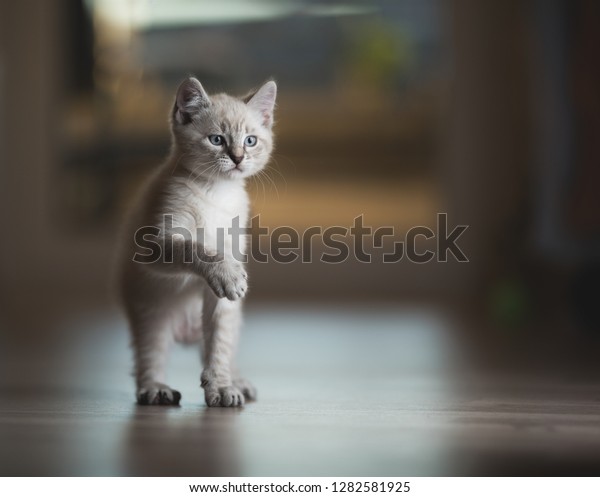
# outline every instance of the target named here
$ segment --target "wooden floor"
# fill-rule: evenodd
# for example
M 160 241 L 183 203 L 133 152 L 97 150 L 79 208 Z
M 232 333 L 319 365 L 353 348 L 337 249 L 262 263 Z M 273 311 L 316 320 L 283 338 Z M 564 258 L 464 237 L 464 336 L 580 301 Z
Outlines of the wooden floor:
M 84 314 L 62 324 L 62 334 L 42 338 L 34 350 L 27 341 L 2 343 L 0 393 L 0 475 L 156 475 L 293 476 L 508 475 L 600 474 L 600 385 L 581 382 L 560 384 L 530 379 L 494 379 L 476 375 L 465 366 L 466 357 L 444 316 L 431 310 L 383 308 L 301 308 L 258 307 L 249 311 L 240 352 L 242 369 L 259 389 L 259 400 L 240 409 L 206 409 L 199 385 L 200 370 L 195 349 L 174 349 L 169 382 L 183 393 L 181 408 L 138 407 L 134 403 L 125 325 L 117 315 L 107 312 Z

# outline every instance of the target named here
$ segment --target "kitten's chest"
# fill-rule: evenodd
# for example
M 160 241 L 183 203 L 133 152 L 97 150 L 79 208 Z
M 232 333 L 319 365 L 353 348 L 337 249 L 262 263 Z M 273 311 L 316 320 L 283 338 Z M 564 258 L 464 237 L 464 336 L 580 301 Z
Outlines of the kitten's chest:
M 214 238 L 220 230 L 224 230 L 227 236 L 228 230 L 236 225 L 244 228 L 247 224 L 249 212 L 249 200 L 247 194 L 243 188 L 222 188 L 216 188 L 207 192 L 203 191 L 194 196 L 193 203 L 193 208 L 195 212 L 195 216 L 196 228 L 204 231 L 205 235 L 210 239 Z

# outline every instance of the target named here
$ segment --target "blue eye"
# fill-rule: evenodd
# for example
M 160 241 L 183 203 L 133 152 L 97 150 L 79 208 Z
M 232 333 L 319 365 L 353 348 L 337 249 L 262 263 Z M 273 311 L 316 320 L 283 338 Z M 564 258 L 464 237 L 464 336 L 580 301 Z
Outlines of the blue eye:
M 253 135 L 250 135 L 245 138 L 244 143 L 245 146 L 252 147 L 256 145 L 257 141 L 257 137 Z
M 213 145 L 218 146 L 223 145 L 224 141 L 223 136 L 219 135 L 209 135 L 208 138 L 209 142 Z

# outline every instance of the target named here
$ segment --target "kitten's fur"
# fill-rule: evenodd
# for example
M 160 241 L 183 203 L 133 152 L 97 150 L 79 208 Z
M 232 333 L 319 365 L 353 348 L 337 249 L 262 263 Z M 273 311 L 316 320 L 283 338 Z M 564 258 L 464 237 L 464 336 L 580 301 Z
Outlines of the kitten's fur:
M 239 406 L 257 396 L 254 387 L 237 375 L 233 361 L 242 315 L 242 301 L 247 289 L 247 275 L 242 263 L 234 259 L 230 239 L 225 231 L 224 253 L 217 254 L 217 228 L 228 230 L 237 215 L 243 228 L 248 224 L 249 202 L 245 187 L 245 179 L 263 169 L 269 160 L 273 145 L 272 131 L 276 86 L 271 80 L 247 98 L 239 99 L 223 94 L 209 96 L 195 78 L 189 78 L 179 86 L 171 116 L 172 150 L 168 160 L 150 180 L 128 223 L 119 260 L 119 282 L 123 304 L 129 321 L 135 357 L 135 371 L 138 403 L 143 404 L 178 404 L 181 394 L 165 384 L 165 366 L 168 349 L 171 342 L 201 340 L 203 367 L 201 382 L 208 406 Z M 144 264 L 132 260 L 135 252 L 134 233 L 144 225 L 160 228 L 159 240 L 173 261 Z M 169 237 L 183 227 L 192 234 L 194 238 Z M 173 215 L 173 230 L 165 232 L 164 215 Z M 222 136 L 223 145 L 213 145 L 214 135 Z M 197 228 L 204 228 L 204 240 L 197 239 Z M 252 147 L 249 135 L 257 137 L 257 143 Z M 202 257 L 202 250 L 218 257 Z M 240 245 L 244 251 L 243 236 Z

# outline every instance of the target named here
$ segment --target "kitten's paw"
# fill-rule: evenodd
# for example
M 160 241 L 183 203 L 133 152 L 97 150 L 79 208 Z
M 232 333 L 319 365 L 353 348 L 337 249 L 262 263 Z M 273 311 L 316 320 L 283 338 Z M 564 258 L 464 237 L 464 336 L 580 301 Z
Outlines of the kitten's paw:
M 139 405 L 169 405 L 178 406 L 181 399 L 181 395 L 179 391 L 172 389 L 165 385 L 160 383 L 155 383 L 143 386 L 137 391 L 137 401 Z
M 210 407 L 240 407 L 244 405 L 244 395 L 241 389 L 234 385 L 219 387 L 216 382 L 214 371 L 211 369 L 206 369 L 202 372 L 201 379 L 201 385 L 204 390 L 206 404 Z
M 228 387 L 210 388 L 205 388 L 205 396 L 206 404 L 210 407 L 240 407 L 244 405 L 244 395 L 241 390 L 234 386 L 226 386 Z
M 257 391 L 253 384 L 247 380 L 243 378 L 238 378 L 233 381 L 233 385 L 240 390 L 243 394 L 246 401 L 255 401 L 257 397 Z
M 206 277 L 207 282 L 215 294 L 220 298 L 226 298 L 233 301 L 244 297 L 248 288 L 248 277 L 243 264 L 237 261 L 225 260 L 215 264 L 208 273 Z

